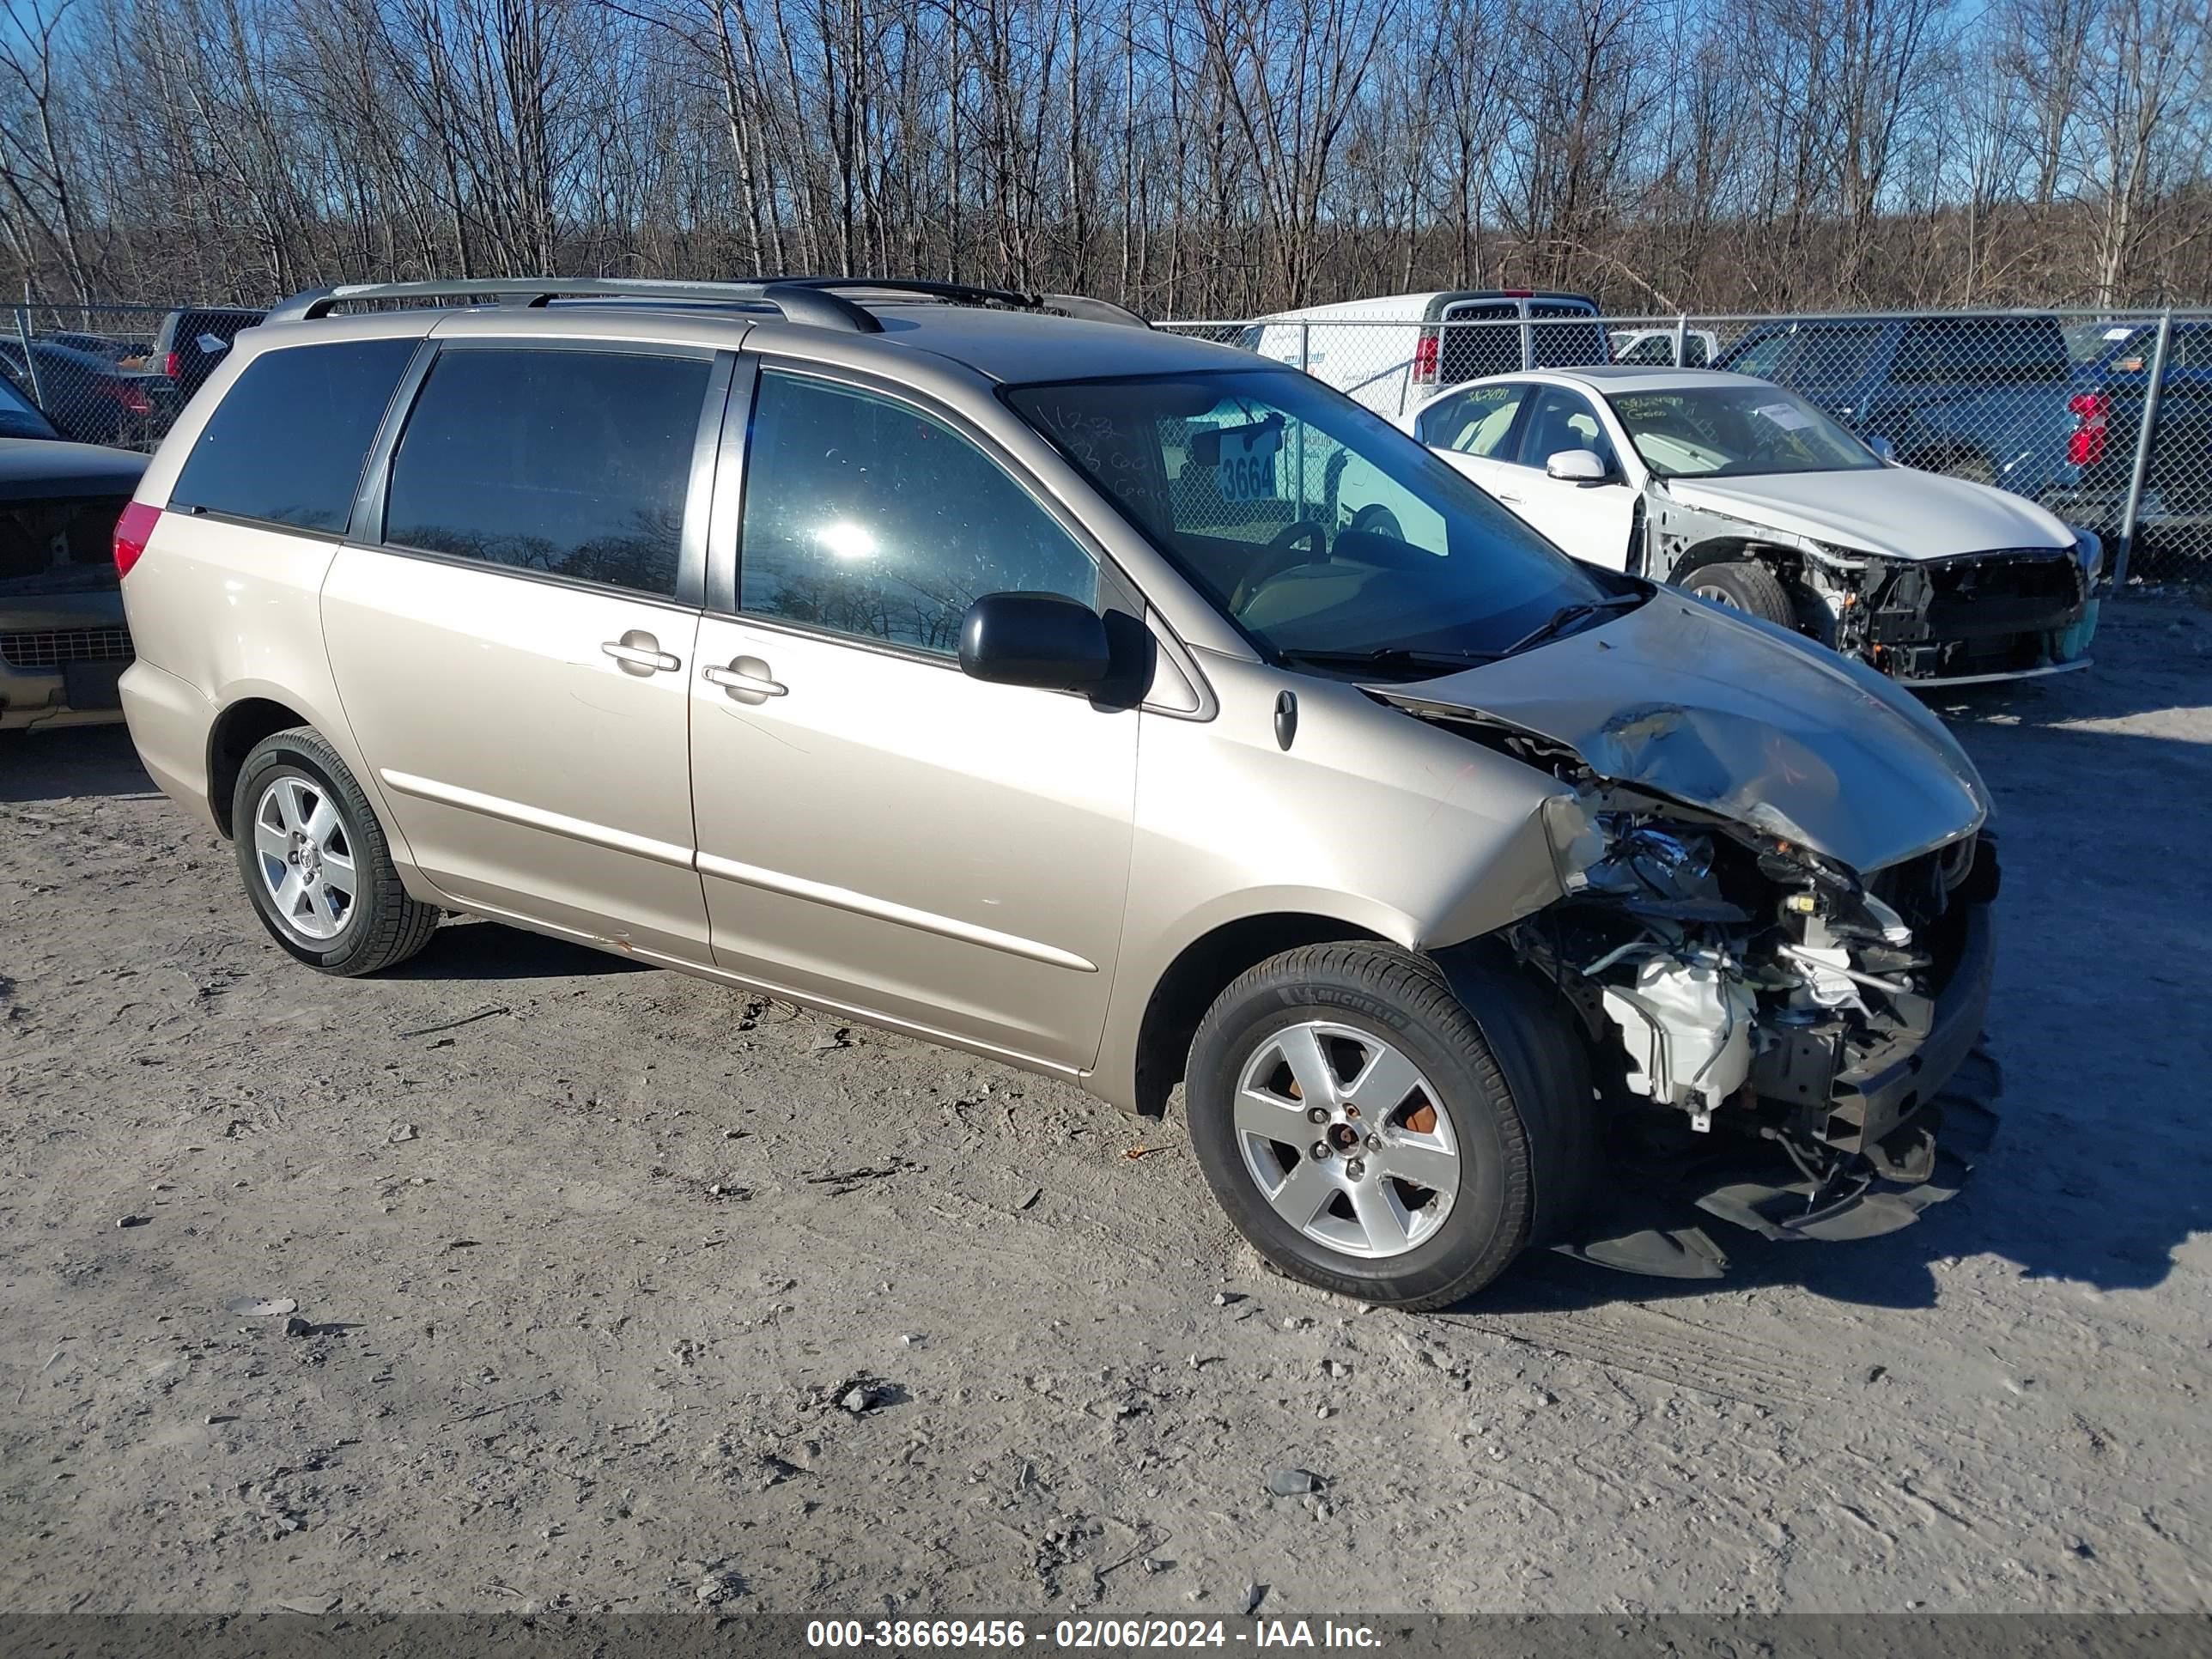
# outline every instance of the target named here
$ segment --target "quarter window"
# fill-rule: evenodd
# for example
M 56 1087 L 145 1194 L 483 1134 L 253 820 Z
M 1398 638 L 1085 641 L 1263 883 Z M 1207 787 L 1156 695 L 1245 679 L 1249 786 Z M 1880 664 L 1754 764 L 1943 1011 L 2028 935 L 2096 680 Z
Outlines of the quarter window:
M 383 338 L 290 347 L 262 352 L 241 373 L 196 439 L 171 492 L 170 506 L 338 535 L 348 526 L 367 452 L 418 342 L 411 338 Z
M 384 538 L 389 543 L 665 597 L 677 591 L 685 502 L 710 366 L 703 357 L 559 349 L 447 349 L 436 360 L 409 419 L 390 471 Z
M 1097 605 L 1097 568 L 1084 550 L 997 464 L 951 428 L 902 403 L 809 378 L 767 370 L 762 374 L 749 447 L 740 556 L 740 605 L 743 611 L 931 652 L 953 653 L 966 608 L 983 594 L 1008 591 L 1053 592 Z

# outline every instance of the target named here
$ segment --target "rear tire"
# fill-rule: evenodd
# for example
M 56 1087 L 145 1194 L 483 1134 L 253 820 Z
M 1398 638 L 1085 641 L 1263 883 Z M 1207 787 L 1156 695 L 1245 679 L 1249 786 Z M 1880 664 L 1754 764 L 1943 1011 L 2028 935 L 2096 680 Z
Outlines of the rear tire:
M 1747 561 L 1732 561 L 1704 566 L 1681 579 L 1680 585 L 1690 592 L 1726 608 L 1741 611 L 1794 630 L 1797 624 L 1795 608 L 1785 588 L 1770 568 Z
M 334 750 L 310 726 L 277 732 L 252 748 L 241 768 L 233 792 L 234 854 L 250 902 L 270 935 L 295 958 L 324 973 L 346 977 L 375 973 L 410 957 L 428 944 L 443 911 L 412 898 L 400 882 L 386 836 L 364 793 Z
M 1291 1277 L 1347 1297 L 1419 1311 L 1458 1302 L 1495 1279 L 1530 1242 L 1538 1209 L 1532 1128 L 1481 1029 L 1431 960 L 1387 945 L 1338 943 L 1305 947 L 1270 958 L 1224 990 L 1200 1025 L 1189 1054 L 1185 1105 L 1195 1152 L 1206 1181 L 1235 1226 L 1266 1259 Z

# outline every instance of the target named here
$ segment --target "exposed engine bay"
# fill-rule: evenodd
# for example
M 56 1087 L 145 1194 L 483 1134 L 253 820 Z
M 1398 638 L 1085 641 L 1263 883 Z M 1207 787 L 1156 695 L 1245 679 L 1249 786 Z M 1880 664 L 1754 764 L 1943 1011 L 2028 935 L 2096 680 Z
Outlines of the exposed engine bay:
M 1771 1237 L 1864 1236 L 1906 1224 L 1923 1204 L 1956 1190 L 1934 1182 L 1940 1097 L 1978 1031 L 1987 969 L 1963 1011 L 1972 1027 L 1938 1041 L 1939 1000 L 1962 975 L 1972 910 L 1985 911 L 1996 882 L 1993 849 L 1974 834 L 1867 878 L 1789 840 L 1595 780 L 1573 798 L 1555 798 L 1551 831 L 1566 896 L 1508 930 L 1512 948 L 1576 1009 L 1589 1037 L 1601 1088 L 1629 1112 L 1668 1118 L 1695 1136 L 1760 1141 L 1788 1160 L 1795 1178 L 1723 1180 L 1693 1197 L 1701 1207 Z M 1601 1242 L 1591 1258 L 1645 1271 L 1680 1272 L 1680 1235 Z
M 1544 803 L 1544 829 L 1563 896 L 1506 927 L 1500 936 L 1526 969 L 1553 988 L 1582 1026 L 1614 1141 L 1635 1144 L 1638 1193 L 1659 1185 L 1653 1170 L 1689 1171 L 1688 1197 L 1700 1208 L 1771 1238 L 1856 1237 L 1892 1231 L 1956 1190 L 1965 1168 L 1939 1173 L 1936 1133 L 1953 1114 L 1947 1145 L 1986 1143 L 1999 1077 L 1978 1048 L 1990 977 L 1990 908 L 1998 882 L 1994 841 L 1972 820 L 1949 840 L 1894 860 L 1867 877 L 1768 823 L 1754 823 L 1596 774 L 1576 748 L 1481 716 L 1425 713 L 1571 787 Z M 1568 1249 L 1605 1265 L 1674 1276 L 1716 1276 L 1727 1260 L 1700 1231 L 1632 1228 Z
M 1821 606 L 1826 642 L 1908 684 L 1969 683 L 2087 665 L 2083 654 L 2095 623 L 2091 563 L 2076 550 L 2021 549 L 1932 560 L 1909 560 L 1816 546 L 1807 550 L 1798 572 L 1801 587 Z

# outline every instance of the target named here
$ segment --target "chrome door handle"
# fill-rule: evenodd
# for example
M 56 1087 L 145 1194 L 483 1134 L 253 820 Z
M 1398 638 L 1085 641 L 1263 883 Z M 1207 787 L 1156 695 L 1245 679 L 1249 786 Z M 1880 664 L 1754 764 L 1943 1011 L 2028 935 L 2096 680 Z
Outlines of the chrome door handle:
M 738 658 L 728 666 L 709 665 L 702 671 L 702 678 L 710 684 L 724 688 L 736 696 L 757 698 L 786 696 L 789 688 L 769 676 L 766 665 L 755 658 Z M 745 664 L 754 665 L 751 668 L 738 665 Z
M 1494 495 L 1493 499 L 1502 503 L 1515 505 L 1521 504 L 1522 498 L 1515 495 L 1500 493 Z
M 617 641 L 603 641 L 600 647 L 603 653 L 617 661 L 626 672 L 640 674 L 680 670 L 680 659 L 659 649 L 657 640 L 650 634 L 633 629 Z

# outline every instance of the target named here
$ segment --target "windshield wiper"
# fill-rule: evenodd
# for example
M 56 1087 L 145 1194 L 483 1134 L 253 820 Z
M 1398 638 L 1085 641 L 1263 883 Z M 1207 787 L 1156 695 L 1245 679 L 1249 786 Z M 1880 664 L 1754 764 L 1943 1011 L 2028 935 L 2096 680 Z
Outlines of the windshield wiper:
M 1644 602 L 1644 594 L 1631 592 L 1613 595 L 1595 600 L 1578 602 L 1559 608 L 1547 618 L 1498 654 L 1509 657 L 1554 637 L 1576 623 L 1607 611 L 1632 608 Z
M 1322 667 L 1389 672 L 1412 671 L 1423 674 L 1452 672 L 1496 659 L 1497 653 L 1436 651 L 1389 647 L 1354 651 L 1280 647 L 1276 653 L 1283 662 Z

